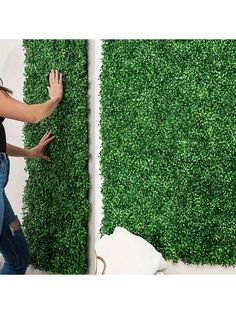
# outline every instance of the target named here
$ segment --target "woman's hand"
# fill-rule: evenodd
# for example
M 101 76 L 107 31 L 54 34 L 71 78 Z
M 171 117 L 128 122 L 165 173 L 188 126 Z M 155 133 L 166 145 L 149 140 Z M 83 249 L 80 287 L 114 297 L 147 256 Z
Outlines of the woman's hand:
M 31 158 L 37 158 L 46 160 L 51 161 L 50 157 L 46 156 L 43 152 L 46 147 L 55 137 L 56 136 L 51 136 L 51 132 L 46 132 L 42 138 L 41 139 L 38 145 L 37 145 L 31 149 L 28 150 L 29 156 Z
M 62 74 L 57 70 L 52 69 L 49 75 L 49 80 L 50 86 L 48 86 L 48 91 L 50 99 L 56 100 L 58 103 L 61 102 L 61 101 L 63 97 L 63 89 L 62 78 Z

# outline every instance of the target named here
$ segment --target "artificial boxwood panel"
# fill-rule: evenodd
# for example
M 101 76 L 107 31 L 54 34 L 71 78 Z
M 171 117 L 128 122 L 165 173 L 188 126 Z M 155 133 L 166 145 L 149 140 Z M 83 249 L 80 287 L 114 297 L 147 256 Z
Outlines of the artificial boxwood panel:
M 24 101 L 30 104 L 43 102 L 49 99 L 47 90 L 50 69 L 54 68 L 62 72 L 63 76 L 64 92 L 63 100 L 51 116 L 37 124 L 24 124 L 24 138 L 25 146 L 30 148 L 37 144 L 47 130 L 51 130 L 56 137 L 46 150 L 47 155 L 51 156 L 52 162 L 36 159 L 27 159 L 26 169 L 29 175 L 23 196 L 24 206 L 24 227 L 31 251 L 32 263 L 37 269 L 64 274 L 86 274 L 88 261 L 87 255 L 88 223 L 89 212 L 88 191 L 89 186 L 88 163 L 88 116 L 87 93 L 88 86 L 87 65 L 87 42 L 83 40 L 24 40 L 23 44 L 25 51 L 25 68 Z
M 104 216 L 101 230 L 102 234 L 110 234 L 117 225 L 125 227 L 130 231 L 143 237 L 150 242 L 168 259 L 175 261 L 181 260 L 188 263 L 232 265 L 236 263 L 236 94 L 236 40 L 104 40 L 103 45 L 103 63 L 101 77 L 101 134 L 103 143 L 101 154 L 101 170 L 104 181 L 102 189 Z

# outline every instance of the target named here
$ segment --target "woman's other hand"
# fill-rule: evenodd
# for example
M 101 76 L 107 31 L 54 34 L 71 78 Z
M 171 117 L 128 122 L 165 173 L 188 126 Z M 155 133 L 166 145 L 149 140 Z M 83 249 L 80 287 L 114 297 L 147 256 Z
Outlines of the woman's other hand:
M 36 158 L 43 159 L 49 161 L 51 161 L 50 157 L 45 155 L 44 154 L 44 150 L 49 143 L 55 138 L 55 136 L 51 136 L 51 132 L 46 132 L 39 142 L 39 144 L 34 147 L 33 148 L 28 150 L 29 156 L 31 158 Z
M 57 100 L 59 104 L 61 101 L 63 97 L 63 89 L 62 78 L 62 74 L 57 70 L 52 69 L 49 75 L 49 82 L 50 86 L 48 86 L 48 91 L 50 99 Z

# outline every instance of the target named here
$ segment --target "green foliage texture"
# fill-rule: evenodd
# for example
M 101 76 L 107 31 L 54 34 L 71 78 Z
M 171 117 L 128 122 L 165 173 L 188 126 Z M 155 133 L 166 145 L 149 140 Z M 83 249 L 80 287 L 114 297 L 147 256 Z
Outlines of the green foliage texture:
M 103 45 L 103 63 L 101 77 L 101 135 L 103 140 L 101 155 L 101 171 L 103 178 L 103 202 L 104 216 L 101 230 L 102 234 L 110 234 L 116 226 L 123 226 L 130 231 L 143 237 L 155 246 L 167 259 L 175 261 L 181 260 L 187 263 L 232 265 L 236 264 L 236 81 L 236 40 L 104 40 Z
M 51 155 L 52 162 L 36 159 L 27 159 L 26 168 L 29 176 L 25 188 L 23 200 L 24 223 L 23 224 L 30 247 L 32 263 L 37 269 L 63 274 L 85 274 L 87 270 L 87 236 L 89 211 L 88 192 L 89 186 L 88 163 L 88 111 L 87 98 L 88 86 L 87 63 L 87 42 L 83 40 L 24 40 L 23 45 L 25 52 L 25 67 L 24 102 L 31 104 L 44 102 L 49 99 L 47 90 L 49 73 L 52 68 L 59 70 L 63 73 L 64 95 L 63 100 L 51 116 L 37 124 L 24 124 L 24 138 L 25 146 L 31 148 L 37 144 L 46 131 L 51 131 L 56 137 L 46 150 L 46 154 Z

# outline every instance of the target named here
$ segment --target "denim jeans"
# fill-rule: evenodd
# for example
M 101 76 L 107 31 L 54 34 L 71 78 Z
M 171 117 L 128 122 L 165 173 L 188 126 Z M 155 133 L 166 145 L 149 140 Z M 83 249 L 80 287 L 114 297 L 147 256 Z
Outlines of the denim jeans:
M 14 214 L 13 210 L 5 193 L 5 188 L 8 182 L 9 172 L 9 167 L 10 165 L 8 155 L 0 152 L 0 252 L 4 259 L 4 264 L 1 270 L 0 269 L 0 274 L 24 274 L 29 264 L 30 255 L 29 254 L 28 244 L 26 240 L 21 227 L 16 229 L 10 228 L 11 223 L 15 221 L 18 217 Z

